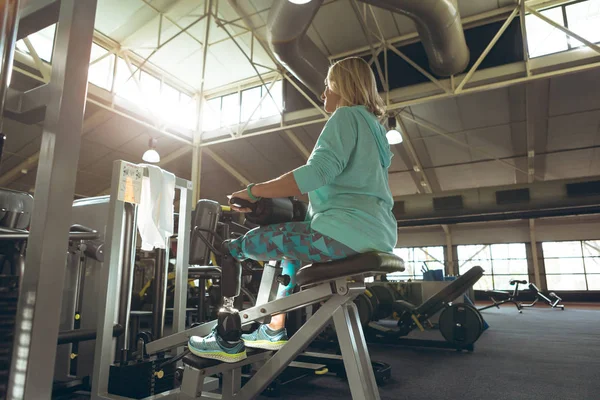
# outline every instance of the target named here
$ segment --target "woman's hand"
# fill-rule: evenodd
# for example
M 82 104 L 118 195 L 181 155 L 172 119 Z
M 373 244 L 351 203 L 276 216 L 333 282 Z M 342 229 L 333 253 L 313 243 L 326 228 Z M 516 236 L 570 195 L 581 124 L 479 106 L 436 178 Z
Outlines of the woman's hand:
M 235 192 L 229 196 L 228 195 L 229 200 L 229 204 L 232 210 L 242 213 L 248 213 L 252 211 L 251 209 L 247 208 L 241 208 L 237 207 L 231 203 L 231 198 L 236 198 L 247 201 L 251 203 L 252 203 L 256 202 L 251 199 L 250 198 L 247 192 L 247 189 L 246 189 L 236 192 Z

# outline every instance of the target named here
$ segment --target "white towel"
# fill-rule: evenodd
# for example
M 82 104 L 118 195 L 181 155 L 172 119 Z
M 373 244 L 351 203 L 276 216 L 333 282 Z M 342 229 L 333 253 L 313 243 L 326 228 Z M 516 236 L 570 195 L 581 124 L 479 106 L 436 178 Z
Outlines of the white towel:
M 142 241 L 141 249 L 144 251 L 149 251 L 155 248 L 164 249 L 166 245 L 166 239 L 173 235 L 174 223 L 174 211 L 175 175 L 156 166 L 152 165 L 142 165 L 148 169 L 148 177 L 143 177 L 141 199 L 138 207 L 137 220 L 137 225 Z

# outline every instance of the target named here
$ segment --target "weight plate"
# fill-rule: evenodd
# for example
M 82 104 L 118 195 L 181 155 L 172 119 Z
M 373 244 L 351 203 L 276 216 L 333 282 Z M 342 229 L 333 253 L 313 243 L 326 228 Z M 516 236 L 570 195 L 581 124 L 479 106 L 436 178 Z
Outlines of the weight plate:
M 378 308 L 379 306 L 379 301 L 377 297 L 372 294 L 369 290 L 370 289 L 366 289 L 364 293 L 366 295 L 370 302 L 372 307 L 373 313 L 374 314 Z M 372 315 L 372 319 L 374 316 L 375 315 Z
M 376 321 L 387 318 L 392 316 L 393 311 L 392 306 L 395 300 L 394 291 L 386 285 L 371 285 L 368 289 L 374 297 L 376 297 L 378 301 L 378 307 L 374 311 L 373 320 Z
M 459 347 L 465 347 L 470 345 L 477 341 L 483 330 L 483 321 L 481 315 L 473 306 L 463 303 L 455 303 L 444 308 L 439 318 L 439 329 L 443 337 L 450 343 Z
M 373 307 L 371 302 L 369 298 L 366 294 L 362 293 L 355 298 L 354 302 L 357 307 L 360 320 L 362 326 L 366 326 L 370 322 L 373 315 Z

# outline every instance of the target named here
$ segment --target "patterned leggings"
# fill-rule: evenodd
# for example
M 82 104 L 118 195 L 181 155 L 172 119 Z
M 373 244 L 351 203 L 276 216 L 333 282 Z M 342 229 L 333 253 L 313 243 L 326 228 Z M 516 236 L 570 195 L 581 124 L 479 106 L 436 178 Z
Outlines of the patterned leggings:
M 304 263 L 310 263 L 325 262 L 344 258 L 357 253 L 338 241 L 318 233 L 310 228 L 310 222 L 291 222 L 255 228 L 239 238 L 229 242 L 229 250 L 232 256 L 238 260 L 251 259 L 262 261 L 282 260 L 282 273 L 291 277 L 289 285 L 279 290 L 278 298 L 287 296 L 291 294 L 296 284 L 296 273 Z

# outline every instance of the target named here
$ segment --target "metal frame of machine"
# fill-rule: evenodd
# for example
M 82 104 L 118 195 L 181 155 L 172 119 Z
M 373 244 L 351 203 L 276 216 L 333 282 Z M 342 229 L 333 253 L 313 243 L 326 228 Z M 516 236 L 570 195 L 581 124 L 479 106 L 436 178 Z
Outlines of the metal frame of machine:
M 128 163 L 118 160 L 113 163 L 110 200 L 105 241 L 105 265 L 100 278 L 104 285 L 105 298 L 99 298 L 99 309 L 103 310 L 98 316 L 96 348 L 94 362 L 94 371 L 92 381 L 92 399 L 116 398 L 108 394 L 109 370 L 115 358 L 112 330 L 115 319 L 115 312 L 117 305 L 119 287 L 127 292 L 126 307 L 119 306 L 119 314 L 123 313 L 127 316 L 124 327 L 126 335 L 128 331 L 129 312 L 131 299 L 131 291 L 133 268 L 128 271 L 128 276 L 119 276 L 123 253 L 127 250 L 124 246 L 123 239 L 127 229 L 125 222 L 127 212 L 126 207 L 128 203 L 119 199 L 119 190 L 123 187 L 122 173 L 123 165 Z M 180 191 L 178 222 L 178 233 L 177 254 L 175 274 L 175 291 L 173 325 L 174 332 L 179 332 L 185 329 L 187 293 L 187 284 L 189 249 L 189 239 L 192 198 L 192 186 L 190 181 L 180 178 L 176 178 L 175 189 Z M 166 241 L 165 272 L 168 267 L 169 253 L 168 241 Z M 131 241 L 127 246 L 135 250 L 136 242 L 135 234 Z M 129 340 L 126 336 L 120 340 L 126 350 Z M 127 289 L 117 284 L 124 279 L 128 279 Z M 132 266 L 136 251 L 131 251 L 128 256 L 132 258 Z M 134 226 L 137 217 L 134 212 Z M 166 278 L 164 282 L 166 291 Z M 148 169 L 144 169 L 145 175 Z
M 14 51 L 14 44 L 18 36 L 19 22 L 24 23 L 24 19 L 33 25 L 58 22 L 53 53 L 53 66 L 49 83 L 21 94 L 21 104 L 33 109 L 45 106 L 46 110 L 36 182 L 34 204 L 24 272 L 21 278 L 14 336 L 13 353 L 9 374 L 8 399 L 30 399 L 46 398 L 51 391 L 55 358 L 61 307 L 61 297 L 57 296 L 64 284 L 71 211 L 78 163 L 88 77 L 88 71 L 97 0 L 35 0 L 24 2 L 20 10 L 18 0 L 4 1 L 2 32 L 2 74 L 0 93 L 3 104 Z M 48 13 L 49 8 L 53 9 L 54 13 Z

